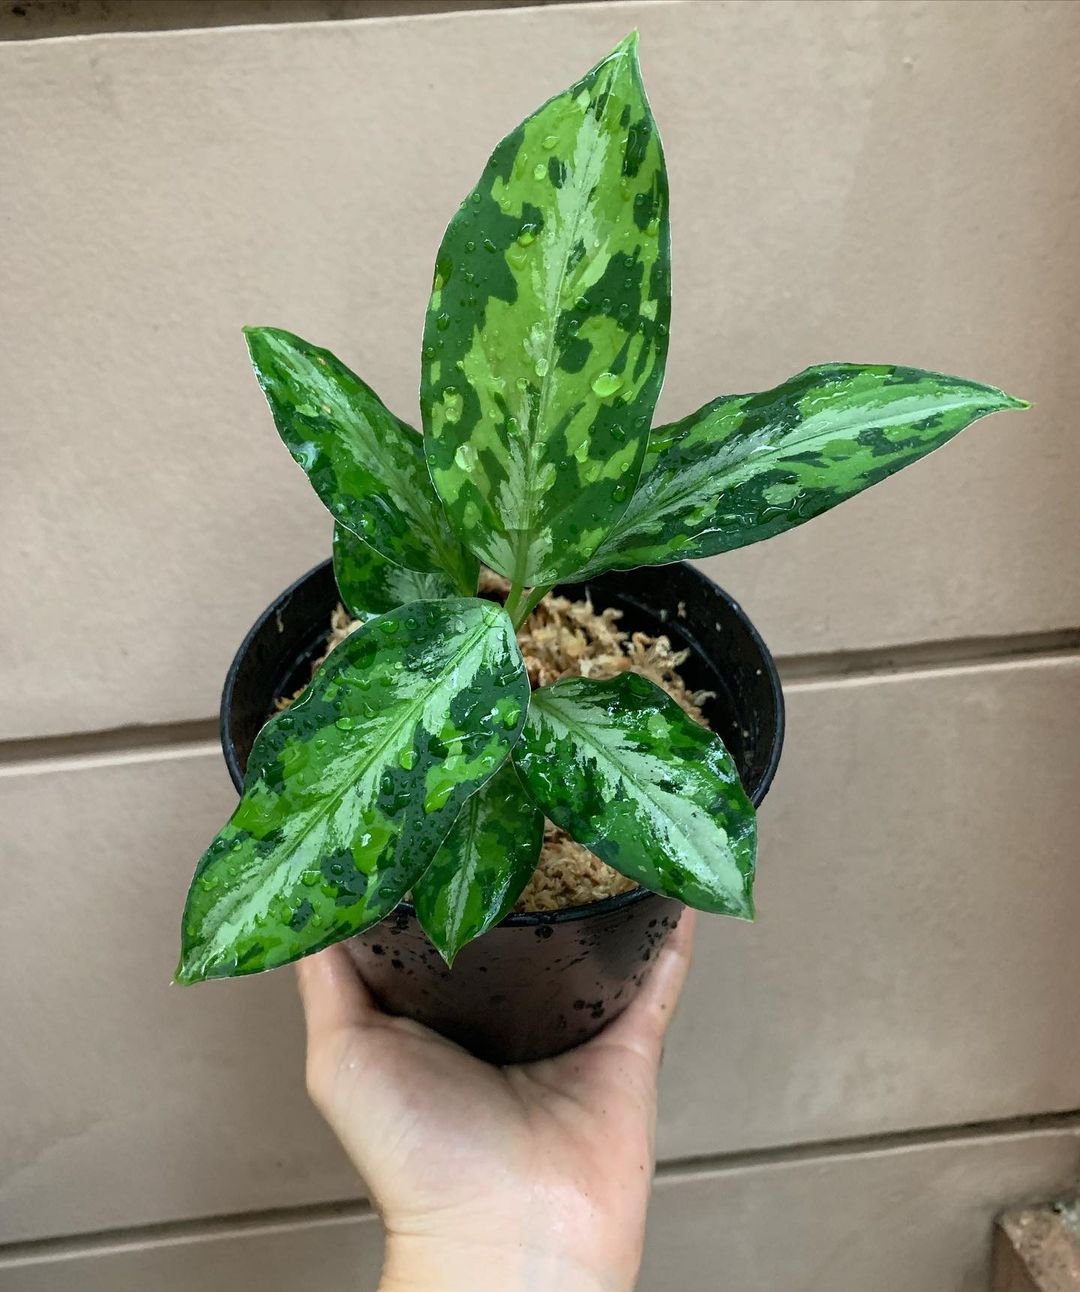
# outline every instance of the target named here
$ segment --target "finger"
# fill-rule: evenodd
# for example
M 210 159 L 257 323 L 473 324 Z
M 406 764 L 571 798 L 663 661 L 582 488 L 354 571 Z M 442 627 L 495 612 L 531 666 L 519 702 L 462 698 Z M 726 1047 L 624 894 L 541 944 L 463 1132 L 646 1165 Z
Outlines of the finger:
M 370 993 L 357 972 L 345 948 L 339 944 L 297 962 L 297 980 L 305 1015 L 309 1050 L 317 1048 L 319 1044 L 339 1031 L 361 1027 L 375 1015 L 376 1009 Z
M 601 1034 L 604 1040 L 633 1049 L 651 1063 L 658 1065 L 665 1035 L 672 1019 L 690 967 L 697 912 L 686 908 L 677 926 L 660 951 L 652 969 L 635 998 L 623 1013 Z

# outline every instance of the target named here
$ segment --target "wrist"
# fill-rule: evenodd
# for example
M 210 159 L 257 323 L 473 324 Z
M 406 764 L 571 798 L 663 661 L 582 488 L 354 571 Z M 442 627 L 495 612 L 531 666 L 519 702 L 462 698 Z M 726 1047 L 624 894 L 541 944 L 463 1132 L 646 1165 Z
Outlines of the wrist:
M 610 1275 L 595 1272 L 562 1252 L 492 1239 L 490 1243 L 450 1240 L 442 1236 L 397 1234 L 387 1231 L 382 1275 L 378 1292 L 525 1292 L 632 1292 L 633 1282 L 626 1283 L 614 1270 Z

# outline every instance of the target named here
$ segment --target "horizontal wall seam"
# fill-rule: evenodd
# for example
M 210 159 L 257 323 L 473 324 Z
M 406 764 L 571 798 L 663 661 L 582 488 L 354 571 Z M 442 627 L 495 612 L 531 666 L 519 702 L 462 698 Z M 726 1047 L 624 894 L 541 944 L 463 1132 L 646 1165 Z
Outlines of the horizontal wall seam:
M 0 1270 L 138 1249 L 149 1243 L 176 1245 L 202 1240 L 225 1240 L 257 1233 L 283 1232 L 304 1227 L 329 1227 L 375 1217 L 369 1201 L 357 1199 L 178 1221 L 0 1244 Z M 1024 1116 L 936 1128 L 925 1128 L 667 1160 L 658 1165 L 656 1177 L 658 1181 L 690 1178 L 695 1175 L 850 1158 L 895 1150 L 951 1145 L 1021 1136 L 1074 1132 L 1080 1141 L 1080 1109 Z
M 911 675 L 926 672 L 955 671 L 1054 661 L 1066 659 L 1080 652 L 1080 628 L 1047 632 L 987 638 L 954 639 L 950 641 L 914 643 L 870 650 L 777 656 L 776 661 L 786 687 L 795 687 L 810 682 L 825 684 L 855 679 Z
M 920 675 L 938 675 L 1054 663 L 1080 663 L 1080 628 L 1044 633 L 914 644 L 869 651 L 838 652 L 816 655 L 776 656 L 785 689 L 791 692 L 878 679 L 899 680 Z M 151 725 L 142 725 L 0 741 L 0 776 L 144 760 L 157 752 L 166 757 L 185 753 L 200 754 L 215 746 L 219 735 L 216 717 Z
M 215 718 L 142 726 L 132 726 L 88 732 L 0 742 L 0 776 L 26 771 L 61 768 L 75 764 L 83 765 L 140 760 L 157 752 L 170 754 L 214 749 L 218 741 L 218 723 Z

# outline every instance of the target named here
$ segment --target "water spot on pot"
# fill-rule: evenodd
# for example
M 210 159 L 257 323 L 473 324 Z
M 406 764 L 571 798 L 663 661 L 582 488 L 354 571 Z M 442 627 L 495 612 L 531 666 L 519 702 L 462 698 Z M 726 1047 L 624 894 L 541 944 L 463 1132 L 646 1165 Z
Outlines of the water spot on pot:
M 536 928 L 535 933 L 536 937 L 540 939 L 547 939 L 553 936 L 553 929 L 548 925 L 542 925 Z
M 403 961 L 396 957 L 391 959 L 391 964 L 393 968 L 399 970 L 404 968 L 404 964 Z

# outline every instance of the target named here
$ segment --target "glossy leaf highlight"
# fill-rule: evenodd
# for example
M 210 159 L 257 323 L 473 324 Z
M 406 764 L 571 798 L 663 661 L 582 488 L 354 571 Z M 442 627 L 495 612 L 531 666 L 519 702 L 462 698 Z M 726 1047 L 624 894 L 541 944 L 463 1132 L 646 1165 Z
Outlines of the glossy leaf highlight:
M 462 947 L 507 916 L 535 869 L 543 840 L 544 817 L 525 792 L 512 762 L 507 761 L 496 775 L 466 803 L 427 871 L 413 888 L 413 899 L 420 923 L 449 966 Z
M 437 599 L 451 596 L 455 590 L 451 576 L 441 573 L 424 573 L 407 569 L 393 564 L 343 526 L 335 523 L 333 542 L 333 570 L 343 605 L 356 618 L 363 621 L 375 615 L 386 613 L 412 601 Z
M 353 531 L 390 562 L 425 573 L 448 572 L 457 590 L 470 594 L 476 587 L 477 564 L 451 530 L 427 471 L 421 437 L 386 408 L 375 392 L 329 351 L 315 346 L 280 328 L 245 328 L 251 360 L 281 438 L 336 521 Z
M 252 749 L 241 802 L 197 866 L 184 915 L 179 982 L 252 973 L 282 965 L 358 932 L 387 915 L 427 868 L 466 800 L 498 770 L 518 736 L 529 701 L 529 685 L 512 627 L 502 608 L 480 599 L 417 602 L 369 621 L 332 652 L 298 702 L 264 726 Z
M 720 738 L 696 723 L 657 686 L 636 674 L 626 672 L 608 681 L 570 678 L 534 692 L 525 729 L 512 757 L 531 796 L 552 821 L 621 873 L 656 892 L 670 895 L 702 910 L 753 919 L 752 885 L 756 852 L 755 812 L 741 785 L 734 763 Z
M 654 431 L 640 484 L 626 512 L 584 570 L 586 574 L 713 555 L 766 539 L 815 517 L 935 450 L 977 419 L 997 411 L 1028 406 L 995 388 L 955 377 L 906 367 L 829 364 L 812 367 L 766 393 L 720 397 L 682 420 Z
M 582 566 L 627 504 L 640 472 L 651 416 L 662 385 L 670 310 L 670 251 L 667 180 L 660 139 L 642 86 L 635 33 L 566 92 L 550 100 L 498 145 L 477 184 L 451 221 L 439 250 L 423 341 L 421 404 L 431 474 L 454 525 L 482 560 L 520 587 L 547 584 Z

